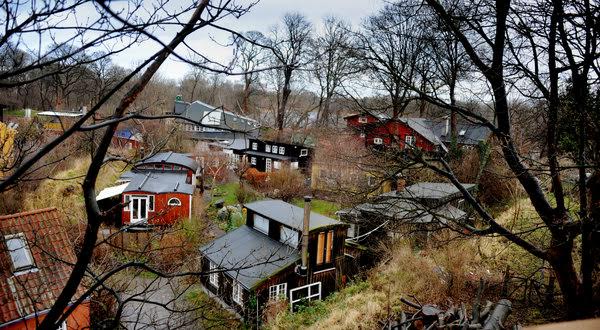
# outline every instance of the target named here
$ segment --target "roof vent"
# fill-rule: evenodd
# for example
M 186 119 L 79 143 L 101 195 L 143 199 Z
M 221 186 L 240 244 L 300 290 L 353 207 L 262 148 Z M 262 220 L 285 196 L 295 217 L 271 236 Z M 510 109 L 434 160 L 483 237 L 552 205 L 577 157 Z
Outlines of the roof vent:
M 180 183 L 181 182 L 177 182 L 175 186 L 174 191 L 177 191 L 179 187 Z

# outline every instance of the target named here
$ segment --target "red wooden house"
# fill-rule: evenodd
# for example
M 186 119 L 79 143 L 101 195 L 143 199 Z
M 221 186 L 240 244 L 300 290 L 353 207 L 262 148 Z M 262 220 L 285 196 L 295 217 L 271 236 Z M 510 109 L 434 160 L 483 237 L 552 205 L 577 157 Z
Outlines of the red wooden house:
M 64 222 L 55 208 L 50 208 L 9 215 L 0 216 L 0 329 L 4 330 L 23 329 L 35 329 L 44 318 L 67 282 L 72 270 L 72 265 L 76 260 L 74 249 L 67 235 L 67 230 Z M 63 330 L 72 329 L 90 329 L 90 316 L 89 301 L 85 299 L 82 304 L 78 305 L 59 328 Z M 82 287 L 78 289 L 75 299 L 84 292 Z
M 195 191 L 196 179 L 200 168 L 196 161 L 184 154 L 171 152 L 163 152 L 136 163 L 132 170 L 121 175 L 119 180 L 121 185 L 108 188 L 100 192 L 97 196 L 97 200 L 103 209 L 109 209 L 120 203 L 124 205 L 119 219 L 115 219 L 118 225 L 170 225 L 183 218 L 192 218 L 193 195 Z
M 446 146 L 435 133 L 427 119 L 421 118 L 392 118 L 385 115 L 356 114 L 344 117 L 347 122 L 347 126 L 357 131 L 361 139 L 364 139 L 366 145 L 370 146 L 377 145 L 385 146 L 398 145 L 401 149 L 410 148 L 417 148 L 428 152 L 441 151 L 447 151 Z

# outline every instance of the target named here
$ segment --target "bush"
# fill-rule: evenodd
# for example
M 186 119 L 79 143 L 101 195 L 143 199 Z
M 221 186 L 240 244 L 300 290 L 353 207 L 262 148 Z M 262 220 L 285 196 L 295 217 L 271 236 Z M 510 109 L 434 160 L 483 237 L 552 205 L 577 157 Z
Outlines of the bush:
M 267 191 L 265 192 L 269 197 L 286 201 L 291 201 L 293 198 L 305 195 L 309 192 L 308 188 L 305 184 L 305 176 L 297 170 L 291 169 L 286 167 L 276 172 L 270 173 L 268 182 L 267 183 Z
M 255 188 L 259 188 L 264 187 L 268 178 L 268 174 L 266 173 L 261 172 L 254 168 L 250 168 L 243 174 L 242 178 L 244 179 Z

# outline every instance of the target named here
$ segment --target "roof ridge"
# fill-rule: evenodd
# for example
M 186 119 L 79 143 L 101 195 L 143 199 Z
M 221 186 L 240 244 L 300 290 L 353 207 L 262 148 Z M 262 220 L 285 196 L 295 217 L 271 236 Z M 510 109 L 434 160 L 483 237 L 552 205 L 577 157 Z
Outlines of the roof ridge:
M 58 211 L 59 210 L 55 207 L 49 207 L 47 208 L 39 209 L 21 212 L 13 214 L 5 215 L 0 215 L 0 220 L 4 220 L 9 219 L 26 216 L 36 214 L 54 211 Z

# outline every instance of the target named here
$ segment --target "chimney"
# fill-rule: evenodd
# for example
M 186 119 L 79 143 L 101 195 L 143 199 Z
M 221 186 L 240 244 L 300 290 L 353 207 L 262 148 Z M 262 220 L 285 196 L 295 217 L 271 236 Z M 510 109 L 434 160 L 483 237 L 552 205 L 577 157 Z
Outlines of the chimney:
M 311 203 L 312 197 L 310 196 L 304 196 L 304 215 L 303 219 L 302 242 L 302 249 L 301 253 L 302 259 L 302 263 L 300 271 L 300 274 L 305 276 L 307 274 L 308 262 L 308 247 L 310 224 Z

